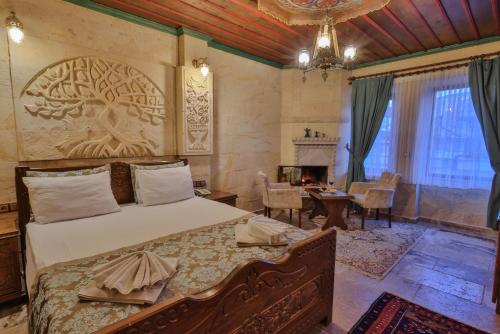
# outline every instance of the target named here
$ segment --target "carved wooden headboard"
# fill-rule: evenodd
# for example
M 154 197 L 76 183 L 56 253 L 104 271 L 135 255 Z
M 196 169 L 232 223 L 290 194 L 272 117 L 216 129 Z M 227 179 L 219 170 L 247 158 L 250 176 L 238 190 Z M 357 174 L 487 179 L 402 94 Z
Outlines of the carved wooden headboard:
M 21 244 L 24 251 L 25 248 L 25 237 L 26 225 L 30 221 L 31 211 L 28 190 L 22 179 L 26 174 L 27 171 L 67 171 L 99 167 L 103 165 L 86 165 L 82 164 L 77 166 L 52 168 L 34 168 L 27 166 L 17 166 L 15 170 L 16 193 L 18 209 L 18 221 L 21 234 Z M 186 166 L 188 163 L 187 159 L 179 159 L 181 160 L 163 161 L 143 161 L 137 162 L 133 161 L 129 163 L 127 162 L 111 162 L 111 185 L 114 196 L 119 204 L 134 203 L 134 196 L 130 168 L 130 163 L 144 165 L 170 164 L 183 161 Z

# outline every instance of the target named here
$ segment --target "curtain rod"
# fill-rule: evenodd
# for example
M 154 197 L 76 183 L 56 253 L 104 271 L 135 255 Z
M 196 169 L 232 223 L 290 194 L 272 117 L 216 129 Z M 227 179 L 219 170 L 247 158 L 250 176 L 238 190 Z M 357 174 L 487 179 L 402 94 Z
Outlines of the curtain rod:
M 366 75 L 356 77 L 354 76 L 348 78 L 350 85 L 354 80 L 373 77 L 392 74 L 396 77 L 401 77 L 421 74 L 429 72 L 441 71 L 456 68 L 467 66 L 472 60 L 480 58 L 486 58 L 498 55 L 500 55 L 500 51 L 489 53 L 470 57 L 462 58 L 440 62 L 432 64 L 417 66 L 409 68 L 396 70 L 394 71 L 382 72 Z M 449 65 L 447 66 L 440 66 L 442 65 Z

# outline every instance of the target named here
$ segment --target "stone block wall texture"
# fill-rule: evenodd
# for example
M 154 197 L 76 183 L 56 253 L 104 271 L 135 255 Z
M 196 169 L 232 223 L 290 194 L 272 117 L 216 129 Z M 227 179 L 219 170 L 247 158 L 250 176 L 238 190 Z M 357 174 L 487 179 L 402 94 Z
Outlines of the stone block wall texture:
M 280 146 L 281 138 L 280 121 L 281 99 L 281 70 L 210 48 L 209 53 L 210 65 L 214 75 L 214 152 L 210 159 L 212 175 L 212 188 L 235 192 L 239 195 L 238 206 L 251 211 L 262 208 L 260 189 L 257 183 L 257 172 L 261 170 L 275 178 L 277 173 L 277 167 L 280 161 Z
M 25 27 L 25 41 L 20 45 L 10 44 L 10 59 L 6 38 L 0 39 L 0 177 L 0 203 L 15 201 L 14 168 L 21 160 L 39 166 L 82 164 L 83 159 L 70 159 L 57 146 L 60 142 L 57 136 L 76 137 L 94 126 L 88 119 L 72 117 L 65 121 L 34 116 L 25 109 L 24 105 L 32 102 L 21 93 L 26 84 L 43 68 L 61 60 L 85 56 L 101 58 L 132 66 L 142 72 L 163 91 L 165 98 L 166 120 L 160 126 L 145 128 L 139 119 L 127 117 L 126 113 L 112 115 L 112 123 L 120 122 L 129 136 L 142 131 L 153 138 L 158 147 L 155 156 L 170 157 L 176 154 L 175 101 L 175 68 L 178 64 L 178 37 L 119 19 L 59 0 L 38 1 L 34 0 L 19 0 L 14 3 L 4 0 L 0 0 L 0 15 L 5 18 L 13 8 Z M 211 156 L 188 156 L 192 168 L 193 178 L 207 180 L 211 188 L 236 192 L 240 198 L 237 205 L 250 210 L 260 209 L 260 193 L 255 186 L 255 176 L 258 170 L 273 172 L 279 162 L 281 85 L 280 70 L 269 66 L 210 48 L 210 64 L 215 76 L 214 111 L 216 118 L 214 142 L 215 153 Z M 7 36 L 3 25 L 0 32 Z M 95 162 L 107 162 L 111 159 L 103 159 Z

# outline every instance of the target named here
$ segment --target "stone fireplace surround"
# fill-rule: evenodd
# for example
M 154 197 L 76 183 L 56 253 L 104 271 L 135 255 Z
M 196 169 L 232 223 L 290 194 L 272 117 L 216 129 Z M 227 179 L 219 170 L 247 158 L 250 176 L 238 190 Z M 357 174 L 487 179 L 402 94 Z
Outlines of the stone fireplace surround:
M 328 182 L 335 182 L 335 173 L 336 155 L 339 138 L 327 137 L 297 137 L 292 140 L 295 150 L 295 159 L 294 164 L 298 166 L 328 166 Z

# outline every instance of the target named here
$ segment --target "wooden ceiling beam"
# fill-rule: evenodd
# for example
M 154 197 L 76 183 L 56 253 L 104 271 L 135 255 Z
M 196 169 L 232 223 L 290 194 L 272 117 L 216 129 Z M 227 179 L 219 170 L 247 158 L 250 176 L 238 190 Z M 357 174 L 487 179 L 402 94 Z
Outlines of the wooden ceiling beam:
M 255 7 L 243 2 L 239 0 L 227 0 L 230 2 L 251 13 L 255 16 L 263 19 L 270 23 L 283 29 L 303 39 L 307 38 L 308 37 L 304 35 L 278 20 L 271 17 L 256 8 Z
M 358 47 L 357 48 L 357 53 L 360 54 L 364 54 L 368 61 L 377 60 L 382 58 L 380 55 L 373 51 L 368 48 Z M 336 26 L 336 31 L 340 41 L 344 43 L 340 44 L 347 45 L 352 44 L 352 41 L 348 38 L 348 34 L 343 31 L 341 26 Z M 344 42 L 344 40 L 347 40 L 347 43 Z
M 388 39 L 393 43 L 397 45 L 404 50 L 409 53 L 410 51 L 408 48 L 396 39 L 382 27 L 367 15 L 362 15 L 362 18 L 371 26 L 381 33 Z
M 376 39 L 369 34 L 363 30 L 350 20 L 349 21 L 345 21 L 345 23 L 356 30 L 360 32 L 364 35 L 368 37 L 371 41 L 382 49 L 383 49 L 392 56 L 396 56 L 396 53 L 391 50 L 384 45 Z
M 209 17 L 215 21 L 221 21 L 227 24 L 237 28 L 256 38 L 259 38 L 264 40 L 271 44 L 281 47 L 281 48 L 292 52 L 297 51 L 289 47 L 289 46 L 282 43 L 274 40 L 262 34 L 253 31 L 246 28 L 245 27 L 232 22 L 222 17 L 214 15 L 200 8 L 198 8 L 190 4 L 183 0 L 175 0 L 179 3 L 200 13 Z
M 181 22 L 169 17 L 165 17 L 165 16 L 147 9 L 128 3 L 123 2 L 120 0 L 106 0 L 110 3 L 126 8 L 133 10 L 137 13 L 153 18 L 159 21 L 175 27 L 185 27 L 202 33 L 207 35 L 207 36 L 211 35 L 215 39 L 220 40 L 224 39 L 224 42 L 229 45 L 228 40 L 219 35 L 207 32 L 184 22 Z M 251 51 L 246 51 L 258 56 L 278 62 L 283 64 L 287 62 L 281 56 L 272 55 L 262 50 L 255 51 L 255 49 L 247 47 L 246 45 L 246 49 L 251 49 Z M 240 49 L 242 45 L 236 42 L 232 41 L 231 45 L 235 45 Z
M 430 25 L 422 14 L 415 5 L 412 0 L 407 0 L 407 1 L 410 5 L 410 6 L 416 14 L 416 16 L 421 24 L 425 27 L 428 32 L 433 36 L 438 43 L 440 47 L 443 47 L 444 45 Z
M 407 34 L 411 36 L 414 41 L 421 47 L 421 49 L 425 50 L 426 48 L 413 32 L 386 6 L 382 7 L 382 12 L 392 20 L 400 29 L 404 30 Z
M 449 16 L 441 2 L 441 0 L 433 0 L 435 5 L 438 9 L 441 14 L 445 19 L 447 23 L 447 24 L 451 29 L 452 30 L 456 40 L 457 40 L 457 43 L 461 43 L 463 42 L 459 35 L 458 34 Z
M 176 28 L 183 26 L 190 29 L 197 29 L 192 26 L 179 21 L 172 18 L 166 17 L 146 9 L 133 4 L 127 3 L 120 0 L 108 0 L 105 2 L 113 4 L 119 8 L 126 8 L 130 10 L 134 13 L 138 13 L 143 15 L 147 18 L 150 17 L 156 19 L 159 23 L 163 23 Z
M 205 0 L 204 3 L 210 7 L 218 11 L 235 18 L 240 21 L 259 30 L 262 30 L 271 35 L 275 36 L 275 37 L 288 42 L 298 49 L 300 46 L 296 40 L 285 35 L 276 30 L 270 28 L 266 26 L 245 17 L 212 1 L 213 0 Z
M 223 37 L 218 37 L 214 39 L 214 40 L 224 44 L 225 45 L 247 52 L 251 54 L 257 55 L 266 59 L 282 64 L 287 64 L 291 63 L 289 58 L 284 58 L 284 56 L 278 57 L 266 54 L 266 53 L 254 48 L 244 44 L 242 44 L 234 40 L 229 40 Z
M 461 0 L 460 2 L 465 13 L 467 17 L 468 22 L 474 33 L 476 39 L 481 39 L 480 34 L 476 23 L 471 11 L 469 3 L 467 0 Z
M 280 57 L 280 53 L 276 50 L 265 45 L 261 43 L 246 37 L 235 33 L 224 28 L 219 27 L 199 19 L 178 11 L 153 0 L 142 0 L 142 2 L 147 3 L 153 6 L 158 9 L 178 16 L 205 27 L 208 28 L 208 31 L 212 30 L 217 31 L 222 34 L 224 34 L 253 45 L 259 48 L 266 49 L 268 54 L 273 54 L 278 57 Z M 205 33 L 210 36 L 213 33 Z M 194 30 L 200 30 L 199 28 Z

